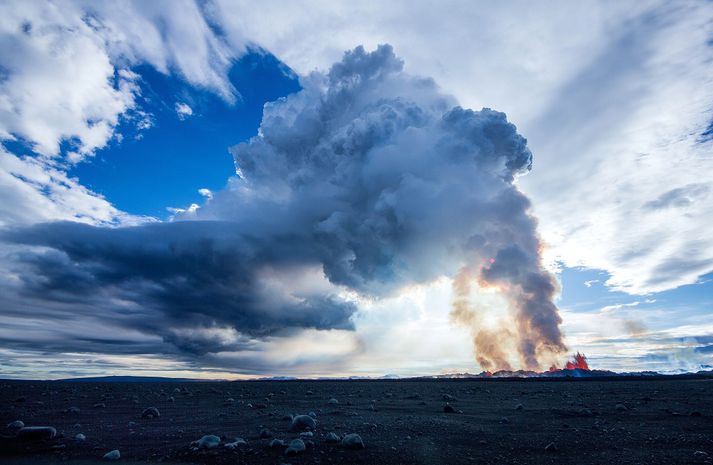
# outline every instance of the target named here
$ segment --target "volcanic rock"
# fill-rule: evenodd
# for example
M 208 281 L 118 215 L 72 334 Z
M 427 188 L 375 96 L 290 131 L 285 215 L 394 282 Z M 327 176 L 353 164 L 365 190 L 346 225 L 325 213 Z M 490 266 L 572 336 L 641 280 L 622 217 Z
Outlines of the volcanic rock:
M 120 451 L 115 449 L 105 454 L 103 457 L 106 460 L 116 460 L 120 459 L 121 456 Z
M 348 449 L 362 449 L 365 447 L 361 437 L 357 433 L 352 433 L 346 435 L 341 441 L 342 446 Z
M 548 452 L 556 452 L 557 450 L 557 448 L 555 444 L 554 443 L 550 443 L 545 447 L 545 451 Z
M 330 443 L 336 443 L 340 442 L 340 438 L 339 437 L 336 433 L 332 432 L 329 432 L 325 438 L 325 442 Z
M 276 448 L 283 447 L 286 445 L 285 441 L 284 441 L 280 439 L 272 439 L 268 445 L 271 448 Z
M 296 431 L 314 430 L 316 427 L 316 423 L 315 419 L 311 416 L 307 415 L 297 415 L 292 419 L 291 430 Z
M 197 441 L 196 446 L 200 449 L 212 449 L 218 447 L 220 443 L 220 437 L 213 435 L 205 435 Z
M 13 430 L 18 430 L 24 427 L 25 426 L 23 422 L 19 420 L 17 420 L 12 422 L 7 425 L 7 428 Z
M 149 419 L 159 418 L 160 414 L 159 410 L 155 407 L 148 407 L 142 413 L 140 418 Z
M 291 456 L 295 456 L 305 451 L 306 450 L 306 446 L 303 440 L 299 439 L 295 439 L 290 442 L 288 447 L 285 452 L 286 455 Z
M 273 433 L 268 429 L 265 428 L 260 431 L 259 436 L 262 439 L 267 439 L 272 437 L 273 435 Z
M 335 398 L 331 398 L 328 400 L 328 404 L 331 405 L 338 405 L 339 403 L 339 401 Z
M 21 440 L 38 440 L 53 439 L 57 434 L 56 428 L 49 426 L 32 426 L 30 427 L 24 427 L 18 430 L 16 437 Z
M 223 444 L 225 448 L 233 450 L 240 446 L 247 445 L 247 442 L 242 438 L 236 438 L 231 442 Z
M 444 413 L 455 413 L 455 410 L 450 404 L 446 403 L 443 408 Z
M 82 443 L 86 441 L 86 437 L 85 435 L 81 433 L 77 433 L 74 437 L 75 442 L 80 443 Z

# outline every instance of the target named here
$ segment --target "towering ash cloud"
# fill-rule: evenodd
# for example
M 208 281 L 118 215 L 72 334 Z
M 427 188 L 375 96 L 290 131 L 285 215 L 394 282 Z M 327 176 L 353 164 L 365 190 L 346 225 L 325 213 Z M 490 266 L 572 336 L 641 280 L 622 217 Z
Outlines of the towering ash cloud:
M 288 334 L 297 328 L 351 328 L 350 316 L 357 309 L 347 290 L 377 298 L 397 291 L 405 285 L 428 282 L 443 275 L 455 278 L 454 319 L 472 327 L 477 358 L 485 369 L 508 368 L 514 363 L 531 369 L 549 362 L 563 347 L 557 310 L 551 301 L 557 284 L 541 263 L 535 222 L 529 213 L 529 202 L 512 182 L 531 168 L 532 156 L 523 139 L 502 113 L 487 109 L 476 111 L 460 108 L 452 98 L 440 93 L 433 81 L 408 75 L 388 44 L 368 54 L 360 47 L 348 53 L 326 73 L 314 73 L 302 79 L 303 90 L 266 106 L 258 135 L 232 148 L 238 175 L 201 207 L 178 216 L 172 223 L 107 229 L 68 223 L 42 225 L 4 235 L 13 241 L 45 247 L 18 260 L 38 278 L 23 283 L 21 291 L 40 299 L 90 300 L 112 308 L 118 303 L 140 310 L 121 320 L 145 331 L 154 331 L 182 350 L 204 353 L 231 349 L 185 327 L 225 326 L 252 337 Z M 291 280 L 304 270 L 322 269 L 326 283 L 297 290 Z M 501 298 L 499 319 L 484 318 L 482 294 L 495 291 Z M 146 324 L 146 308 L 151 310 L 152 324 Z

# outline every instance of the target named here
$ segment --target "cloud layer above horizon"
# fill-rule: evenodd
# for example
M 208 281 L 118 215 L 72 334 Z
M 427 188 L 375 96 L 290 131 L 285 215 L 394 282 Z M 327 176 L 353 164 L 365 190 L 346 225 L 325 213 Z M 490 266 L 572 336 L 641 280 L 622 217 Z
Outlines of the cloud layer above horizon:
M 560 318 L 552 301 L 557 283 L 541 266 L 540 247 L 527 199 L 512 185 L 517 175 L 529 172 L 533 160 L 524 140 L 502 113 L 487 109 L 477 112 L 457 106 L 452 98 L 440 93 L 431 80 L 409 76 L 389 45 L 384 45 L 369 53 L 359 46 L 324 73 L 315 72 L 302 80 L 303 90 L 266 106 L 258 135 L 232 148 L 238 174 L 225 190 L 213 193 L 202 206 L 175 215 L 172 222 L 119 227 L 93 226 L 75 222 L 46 223 L 6 230 L 2 237 L 7 243 L 34 247 L 10 255 L 13 279 L 5 280 L 2 293 L 9 298 L 4 314 L 17 317 L 31 310 L 34 314 L 63 314 L 69 305 L 107 323 L 161 338 L 172 350 L 195 355 L 234 353 L 248 348 L 254 339 L 289 337 L 303 330 L 354 330 L 353 318 L 359 299 L 388 297 L 408 286 L 428 284 L 466 268 L 484 285 L 499 286 L 517 324 L 512 355 L 493 358 L 480 343 L 474 345 L 482 366 L 493 369 L 521 366 L 532 369 L 552 362 L 565 347 L 559 330 Z M 295 286 L 293 275 L 317 270 L 319 281 L 310 288 Z M 475 335 L 488 338 L 488 348 L 497 345 L 502 338 L 474 327 Z
M 439 328 L 433 343 L 423 360 L 459 353 L 462 358 L 445 362 L 462 368 L 469 358 L 473 307 L 458 319 L 466 327 L 447 326 L 453 289 L 438 279 L 457 275 L 464 263 L 494 258 L 504 242 L 524 244 L 525 238 L 537 238 L 529 213 L 536 213 L 543 242 L 523 249 L 543 248 L 548 268 L 580 267 L 605 271 L 602 289 L 642 296 L 696 283 L 713 270 L 713 241 L 710 237 L 713 98 L 711 7 L 704 2 L 558 5 L 548 15 L 526 3 L 487 7 L 457 2 L 448 12 L 427 3 L 360 5 L 312 3 L 316 16 L 267 1 L 260 9 L 238 2 L 136 2 L 109 4 L 68 0 L 44 3 L 6 2 L 0 7 L 0 223 L 4 239 L 0 247 L 3 292 L 0 335 L 9 359 L 22 360 L 27 352 L 109 354 L 129 358 L 159 353 L 187 369 L 258 373 L 278 370 L 315 373 L 351 372 L 374 361 L 366 356 L 388 340 L 405 351 L 418 349 L 401 329 L 417 320 Z M 122 143 L 121 125 L 150 132 L 154 117 L 142 106 L 140 66 L 146 65 L 240 106 L 240 88 L 227 77 L 233 62 L 247 52 L 263 47 L 299 73 L 302 92 L 266 106 L 259 135 L 230 149 L 239 171 L 223 191 L 202 193 L 205 203 L 177 210 L 168 223 L 123 212 L 67 174 L 70 165 L 87 162 L 108 143 Z M 385 52 L 341 54 L 360 44 L 373 51 L 379 43 L 392 43 L 404 62 Z M 527 146 L 501 112 L 460 110 L 456 105 L 502 109 L 528 139 Z M 473 231 L 511 231 L 485 248 Z M 378 311 L 394 328 L 387 334 L 377 327 Z M 190 113 L 178 102 L 166 102 L 183 119 Z M 465 165 L 460 153 L 477 153 L 475 165 Z M 536 155 L 533 174 L 516 178 L 531 166 L 530 149 Z M 62 328 L 56 323 L 69 317 L 77 329 Z M 404 289 L 416 296 L 429 292 L 441 297 L 403 297 Z M 358 154 L 340 164 L 332 155 Z M 462 213 L 475 210 L 489 213 L 474 217 Z

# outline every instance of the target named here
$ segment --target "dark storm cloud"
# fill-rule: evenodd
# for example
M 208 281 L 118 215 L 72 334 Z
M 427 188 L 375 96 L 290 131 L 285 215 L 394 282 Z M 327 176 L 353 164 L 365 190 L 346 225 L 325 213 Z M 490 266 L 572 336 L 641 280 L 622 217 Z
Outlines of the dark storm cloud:
M 292 260 L 304 259 L 298 245 L 276 255 L 271 242 L 240 236 L 229 223 L 192 221 L 110 229 L 70 222 L 43 224 L 3 233 L 4 238 L 17 243 L 47 247 L 47 251 L 21 254 L 17 259 L 24 267 L 22 293 L 30 297 L 45 296 L 56 301 L 83 302 L 92 297 L 102 296 L 136 304 L 142 311 L 136 321 L 128 320 L 140 328 L 148 323 L 142 318 L 144 309 L 159 311 L 162 318 L 151 325 L 156 333 L 162 334 L 162 326 L 209 325 L 216 322 L 230 325 L 249 335 L 264 336 L 292 327 L 324 329 L 337 328 L 352 328 L 348 318 L 354 310 L 353 305 L 330 296 L 309 296 L 296 303 L 278 303 L 276 308 L 265 311 L 258 295 L 253 268 L 267 263 L 288 265 Z M 169 333 L 165 337 L 179 348 L 187 348 L 192 352 L 211 351 L 206 341 L 196 342 L 194 347 L 180 335 Z
M 326 73 L 314 73 L 302 79 L 303 91 L 266 105 L 258 136 L 231 148 L 238 175 L 196 211 L 187 211 L 169 223 L 109 229 L 72 223 L 44 224 L 4 233 L 4 240 L 36 247 L 15 255 L 20 281 L 14 292 L 50 307 L 71 304 L 95 306 L 98 313 L 107 312 L 116 323 L 158 336 L 187 355 L 236 350 L 248 343 L 243 337 L 263 338 L 303 329 L 350 329 L 354 304 L 337 296 L 340 288 L 375 297 L 387 295 L 406 285 L 425 282 L 469 268 L 474 279 L 501 284 L 517 313 L 521 361 L 528 367 L 536 366 L 541 352 L 562 350 L 558 311 L 551 300 L 557 287 L 553 277 L 542 268 L 535 220 L 529 215 L 529 200 L 512 184 L 516 176 L 530 170 L 533 158 L 524 139 L 502 113 L 488 109 L 473 111 L 459 107 L 451 97 L 441 94 L 433 81 L 404 74 L 402 62 L 387 44 L 368 54 L 360 47 L 348 53 Z M 295 288 L 298 274 L 310 267 L 319 267 L 329 281 L 327 287 L 306 291 Z M 497 260 L 491 268 L 482 266 L 491 257 Z

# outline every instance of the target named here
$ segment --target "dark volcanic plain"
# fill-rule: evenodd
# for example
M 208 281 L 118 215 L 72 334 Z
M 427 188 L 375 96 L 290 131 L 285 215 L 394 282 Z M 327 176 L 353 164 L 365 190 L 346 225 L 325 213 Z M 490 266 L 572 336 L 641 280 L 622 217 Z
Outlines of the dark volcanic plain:
M 0 463 L 17 464 L 46 463 L 67 464 L 101 462 L 104 454 L 116 448 L 122 454 L 117 463 L 158 462 L 192 464 L 403 464 L 477 464 L 481 463 L 546 464 L 646 464 L 713 463 L 713 379 L 692 377 L 675 379 L 437 380 L 187 382 L 56 382 L 0 381 Z M 269 429 L 275 438 L 289 440 L 297 437 L 285 415 L 316 413 L 317 426 L 307 450 L 294 458 L 284 455 L 285 448 L 268 448 L 271 439 L 259 437 L 262 429 Z M 35 442 L 19 441 L 5 425 L 19 419 L 27 426 L 54 426 L 59 437 Z M 357 432 L 364 441 L 365 449 L 349 450 L 324 440 L 330 431 L 340 436 Z M 208 434 L 220 435 L 221 448 L 193 451 L 190 443 Z M 244 438 L 248 444 L 230 450 L 221 446 L 236 437 Z M 160 418 L 141 419 L 143 409 L 155 406 L 160 412 Z M 448 396 L 455 413 L 443 412 Z M 81 431 L 87 441 L 78 444 L 73 437 Z M 69 407 L 79 407 L 79 412 L 69 413 Z

